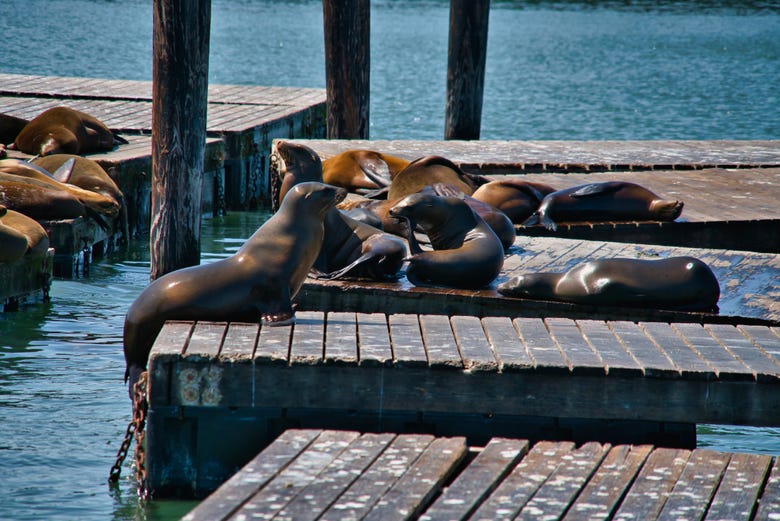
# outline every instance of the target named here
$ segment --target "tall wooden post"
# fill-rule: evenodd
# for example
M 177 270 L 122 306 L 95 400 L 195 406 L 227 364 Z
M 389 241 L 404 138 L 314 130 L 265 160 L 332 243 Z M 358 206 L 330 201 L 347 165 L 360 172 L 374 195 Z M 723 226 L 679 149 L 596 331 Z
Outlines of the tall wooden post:
M 323 9 L 325 52 L 327 114 L 327 138 L 332 139 L 369 139 L 370 21 L 370 13 L 369 0 L 323 0 Z
M 200 259 L 200 231 L 202 178 L 204 163 L 208 78 L 208 64 L 211 4 L 210 0 L 153 0 L 153 93 L 152 116 L 152 218 L 150 234 L 151 280 L 177 269 L 198 264 Z
M 480 135 L 489 15 L 489 0 L 451 0 L 450 7 L 449 42 L 446 96 L 445 139 L 479 139 Z

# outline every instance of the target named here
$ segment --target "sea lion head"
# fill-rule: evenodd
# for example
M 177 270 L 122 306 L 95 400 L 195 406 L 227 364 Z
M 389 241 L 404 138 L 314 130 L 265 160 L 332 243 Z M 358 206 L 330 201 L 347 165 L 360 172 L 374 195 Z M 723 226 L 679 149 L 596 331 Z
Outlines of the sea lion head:
M 427 192 L 419 192 L 404 197 L 389 209 L 390 216 L 407 221 L 411 224 L 418 225 L 427 232 L 432 228 L 440 227 L 453 218 L 460 215 L 473 215 L 472 211 L 462 199 L 455 197 L 443 197 Z M 476 218 L 472 217 L 467 221 L 470 223 Z
M 530 273 L 515 276 L 497 286 L 498 292 L 506 296 L 523 298 L 544 299 L 549 299 L 554 295 L 556 286 L 562 275 L 553 273 Z
M 275 152 L 272 156 L 272 161 L 276 164 L 278 177 L 282 181 L 278 196 L 274 199 L 280 203 L 291 188 L 297 184 L 311 181 L 322 182 L 322 162 L 318 154 L 310 148 L 304 145 L 291 143 L 284 141 L 278 141 L 274 144 Z
M 289 210 L 297 213 L 303 210 L 313 212 L 320 217 L 324 218 L 328 211 L 333 208 L 345 198 L 347 194 L 346 189 L 318 182 L 305 182 L 294 185 L 284 198 L 281 205 L 280 210 Z

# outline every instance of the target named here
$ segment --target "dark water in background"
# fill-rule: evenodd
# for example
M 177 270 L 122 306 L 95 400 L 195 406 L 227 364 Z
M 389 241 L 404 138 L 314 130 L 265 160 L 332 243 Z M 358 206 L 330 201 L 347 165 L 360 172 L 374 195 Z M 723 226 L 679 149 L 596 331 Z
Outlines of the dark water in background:
M 483 139 L 780 139 L 780 2 L 675 2 L 619 1 L 494 2 L 491 11 L 482 134 Z M 124 364 L 121 353 L 122 318 L 130 304 L 149 280 L 148 244 L 139 240 L 126 252 L 93 265 L 88 279 L 53 282 L 51 303 L 27 306 L 22 312 L 0 314 L 0 519 L 156 519 L 177 519 L 194 503 L 158 500 L 143 508 L 136 502 L 129 464 L 118 489 L 110 490 L 105 482 L 130 415 L 122 379 Z M 151 76 L 151 0 L 1 0 L 0 72 L 150 80 Z M 372 1 L 371 138 L 441 139 L 443 133 L 448 13 L 447 1 Z M 212 0 L 210 82 L 291 86 L 324 87 L 324 69 L 321 3 L 317 0 L 282 2 L 239 0 Z M 780 429 L 704 426 L 699 428 L 699 444 L 725 450 L 780 453 Z M 202 247 L 205 261 L 231 254 L 262 221 L 263 215 L 238 213 L 204 222 Z

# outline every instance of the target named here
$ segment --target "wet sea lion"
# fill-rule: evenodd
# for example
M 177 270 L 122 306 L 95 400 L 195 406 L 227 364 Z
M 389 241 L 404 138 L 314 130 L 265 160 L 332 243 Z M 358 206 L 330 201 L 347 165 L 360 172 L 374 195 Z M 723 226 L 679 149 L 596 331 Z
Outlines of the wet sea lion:
M 716 310 L 720 291 L 717 279 L 707 264 L 693 257 L 671 257 L 653 260 L 625 258 L 600 259 L 579 264 L 564 273 L 533 273 L 516 276 L 498 286 L 498 291 L 504 295 L 512 297 L 563 301 L 589 305 L 630 306 L 666 309 L 706 311 Z
M 407 235 L 410 251 L 409 264 L 406 274 L 409 281 L 416 285 L 440 285 L 459 288 L 479 288 L 489 285 L 503 268 L 504 248 L 493 230 L 461 199 L 421 193 L 406 196 L 389 210 L 390 216 L 408 221 L 409 230 L 414 230 L 418 225 L 428 236 L 434 251 L 423 251 L 412 232 Z
M 27 245 L 26 254 L 32 255 L 36 255 L 44 253 L 48 250 L 50 244 L 47 232 L 37 221 L 21 213 L 11 210 L 6 210 L 4 206 L 0 206 L 0 215 L 0 224 L 13 229 L 23 235 L 26 239 Z
M 19 133 L 14 141 L 15 148 L 27 154 L 44 156 L 59 153 L 82 154 L 110 150 L 118 143 L 128 142 L 116 135 L 98 119 L 90 115 L 68 107 L 61 106 L 46 110 L 31 120 Z
M 522 224 L 527 225 L 541 224 L 554 231 L 560 222 L 664 221 L 672 221 L 681 215 L 684 202 L 664 200 L 650 190 L 634 183 L 618 181 L 609 181 L 582 185 L 556 191 L 545 196 L 536 212 Z
M 124 350 L 127 367 L 125 379 L 130 378 L 130 390 L 146 366 L 149 353 L 159 331 L 166 320 L 228 320 L 261 321 L 267 325 L 287 324 L 295 320 L 291 300 L 297 293 L 311 268 L 321 248 L 324 234 L 323 221 L 328 211 L 346 196 L 346 190 L 320 183 L 308 182 L 294 186 L 284 198 L 280 207 L 245 243 L 233 256 L 211 263 L 181 269 L 162 276 L 145 288 L 129 308 L 124 322 Z
M 0 114 L 0 144 L 8 144 L 13 142 L 21 131 L 29 122 L 28 120 L 7 114 Z
M 390 201 L 396 201 L 406 196 L 418 192 L 427 186 L 437 183 L 445 183 L 451 185 L 467 195 L 472 195 L 476 188 L 474 181 L 450 160 L 440 156 L 426 156 L 415 160 L 395 176 L 389 188 L 386 199 Z
M 411 162 L 404 159 L 370 150 L 349 150 L 322 161 L 322 176 L 325 183 L 343 187 L 353 192 L 363 189 L 374 189 L 389 185 L 396 174 L 405 168 Z
M 541 183 L 516 179 L 504 179 L 491 181 L 478 187 L 472 195 L 473 198 L 488 204 L 506 214 L 514 224 L 523 224 L 538 208 L 545 196 L 555 191 L 554 187 Z

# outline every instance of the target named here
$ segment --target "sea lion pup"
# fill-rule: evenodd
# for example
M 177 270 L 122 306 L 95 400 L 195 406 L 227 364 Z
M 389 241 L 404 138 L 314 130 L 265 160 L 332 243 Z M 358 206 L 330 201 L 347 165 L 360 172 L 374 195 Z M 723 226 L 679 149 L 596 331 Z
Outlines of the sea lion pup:
M 285 197 L 278 211 L 257 230 L 233 256 L 211 263 L 181 269 L 162 276 L 144 289 L 128 310 L 124 325 L 124 352 L 127 365 L 125 380 L 130 379 L 130 390 L 146 366 L 149 353 L 156 337 L 166 320 L 233 320 L 256 321 L 261 318 L 263 325 L 284 325 L 295 320 L 291 301 L 299 290 L 320 251 L 324 234 L 323 220 L 328 211 L 346 196 L 346 190 L 320 183 L 308 182 L 294 186 Z
M 541 224 L 554 231 L 560 222 L 662 221 L 672 221 L 681 215 L 684 202 L 664 200 L 649 190 L 634 183 L 618 181 L 608 181 L 582 185 L 556 191 L 545 196 L 536 212 L 522 224 L 527 225 Z
M 408 233 L 410 255 L 406 274 L 409 281 L 416 285 L 441 285 L 450 287 L 474 289 L 489 285 L 497 276 L 503 266 L 504 248 L 493 230 L 461 199 L 421 193 L 406 196 L 389 210 L 391 216 L 408 221 L 409 230 L 414 230 L 418 225 L 428 236 L 434 251 L 423 251 L 412 232 Z
M 128 143 L 124 139 L 114 133 L 95 117 L 68 107 L 61 106 L 48 109 L 31 120 L 19 133 L 14 141 L 14 148 L 28 154 L 44 156 L 59 153 L 80 154 L 111 150 L 117 143 Z
M 6 144 L 13 143 L 16 138 L 21 131 L 29 122 L 28 120 L 7 114 L 0 114 L 0 144 Z
M 451 161 L 441 156 L 426 156 L 412 161 L 409 165 L 395 176 L 389 188 L 386 199 L 390 201 L 397 201 L 406 196 L 418 192 L 427 186 L 437 183 L 446 183 L 467 195 L 472 195 L 477 187 L 471 176 L 465 173 Z
M 545 196 L 555 191 L 555 188 L 545 184 L 517 179 L 503 179 L 501 180 L 493 180 L 478 187 L 472 195 L 473 198 L 488 204 L 507 215 L 513 224 L 522 224 L 537 210 Z
M 47 232 L 37 221 L 21 213 L 11 210 L 7 210 L 4 206 L 0 206 L 0 224 L 6 227 L 14 230 L 24 236 L 26 240 L 26 249 L 25 254 L 30 255 L 37 255 L 45 253 L 48 249 L 50 244 Z M 0 250 L 4 250 L 1 246 Z
M 376 189 L 389 185 L 396 174 L 405 168 L 411 162 L 404 159 L 370 150 L 356 150 L 345 151 L 323 161 L 322 166 L 323 182 L 336 186 L 341 186 L 352 192 L 368 189 Z
M 498 285 L 498 291 L 504 295 L 512 297 L 562 301 L 589 305 L 628 306 L 695 311 L 716 311 L 720 293 L 719 284 L 716 277 L 707 264 L 693 257 L 671 257 L 653 260 L 626 258 L 600 259 L 579 264 L 564 273 L 535 273 L 520 275 Z

